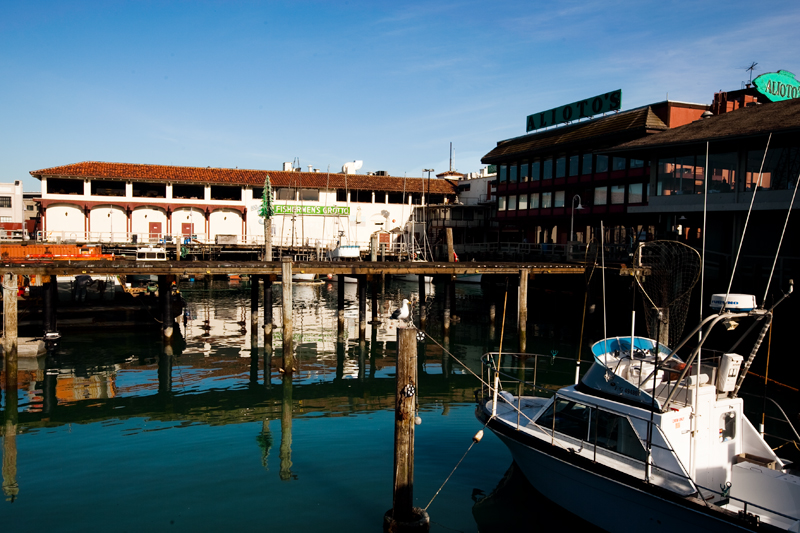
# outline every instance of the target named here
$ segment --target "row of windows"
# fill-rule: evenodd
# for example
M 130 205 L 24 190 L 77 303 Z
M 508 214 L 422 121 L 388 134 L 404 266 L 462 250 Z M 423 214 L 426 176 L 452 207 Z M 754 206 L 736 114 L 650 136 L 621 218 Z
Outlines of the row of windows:
M 610 157 L 603 155 L 595 156 L 591 153 L 586 153 L 531 161 L 525 160 L 508 164 L 501 164 L 498 168 L 498 182 L 503 183 L 512 183 L 554 179 L 568 176 L 589 175 L 596 173 L 604 173 L 610 171 L 623 171 L 627 169 L 637 169 L 644 168 L 644 160 L 630 159 L 622 157 Z
M 766 154 L 762 150 L 750 151 L 744 153 L 743 170 L 740 166 L 739 154 L 734 152 L 709 155 L 707 162 L 705 154 L 700 154 L 659 159 L 657 163 L 657 195 L 662 196 L 704 193 L 706 169 L 708 173 L 708 193 L 720 193 L 738 191 L 752 191 L 761 173 L 760 189 L 773 190 L 785 190 L 794 188 L 795 181 L 800 173 L 800 147 L 771 148 Z
M 514 195 L 498 197 L 498 211 L 506 211 L 558 207 L 565 207 L 565 191 L 559 191 Z M 592 205 L 626 204 L 626 189 L 628 194 L 627 204 L 636 204 L 645 202 L 645 186 L 641 182 L 627 185 L 599 186 L 593 189 Z M 589 197 L 581 200 L 588 201 Z
M 360 190 L 350 190 L 350 201 L 361 203 L 372 203 L 374 193 L 374 203 L 402 204 L 407 202 L 410 197 L 412 204 L 422 204 L 422 194 L 397 192 Z M 320 189 L 301 189 L 281 187 L 272 190 L 276 201 L 301 201 L 318 202 L 320 197 Z M 56 194 L 83 195 L 83 181 L 52 178 L 47 181 L 47 193 Z M 97 196 L 111 196 L 122 197 L 126 195 L 124 182 L 114 181 L 93 180 L 91 184 L 91 194 Z M 136 182 L 132 186 L 132 197 L 167 199 L 166 184 Z M 205 199 L 205 186 L 197 184 L 173 184 L 171 196 L 175 199 Z M 210 200 L 242 201 L 242 187 L 211 185 L 210 190 Z M 430 194 L 429 203 L 444 203 L 445 196 L 440 194 Z M 337 201 L 347 201 L 348 190 L 336 189 Z M 253 191 L 253 199 L 260 199 L 263 195 L 263 187 L 255 187 Z M 4 197 L 0 197 L 0 207 L 4 207 L 3 202 Z M 10 198 L 6 207 L 10 207 Z

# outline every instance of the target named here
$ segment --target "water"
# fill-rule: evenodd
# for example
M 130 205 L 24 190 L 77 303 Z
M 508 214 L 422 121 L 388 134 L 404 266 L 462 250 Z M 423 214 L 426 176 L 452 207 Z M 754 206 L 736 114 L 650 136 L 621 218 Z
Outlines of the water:
M 282 343 L 277 330 L 272 353 L 264 350 L 261 316 L 255 344 L 250 334 L 249 284 L 184 282 L 180 286 L 188 306 L 187 318 L 172 346 L 164 346 L 157 331 L 66 333 L 54 357 L 39 361 L 21 360 L 17 414 L 4 408 L 3 477 L 5 501 L 0 502 L 1 531 L 43 530 L 80 531 L 102 527 L 118 531 L 181 531 L 226 530 L 242 527 L 274 531 L 378 531 L 392 502 L 393 433 L 396 335 L 395 324 L 368 325 L 364 347 L 358 343 L 356 285 L 346 285 L 347 343 L 337 343 L 336 284 L 299 285 L 294 289 L 296 370 L 291 380 L 281 373 Z M 434 531 L 542 531 L 552 528 L 592 531 L 591 526 L 554 507 L 513 470 L 509 451 L 490 431 L 471 450 L 428 509 Z M 442 353 L 442 285 L 435 284 L 427 300 L 429 340 L 420 345 L 418 401 L 422 424 L 416 427 L 415 505 L 425 507 L 467 451 L 480 425 L 474 417 L 474 390 L 481 388 L 477 378 Z M 498 349 L 504 297 L 502 286 L 491 290 L 466 285 L 457 287 L 457 321 L 453 326 L 449 350 L 473 372 L 480 374 L 479 358 L 484 352 Z M 552 284 L 531 294 L 528 352 L 575 357 L 583 293 L 554 292 Z M 382 318 L 397 307 L 402 299 L 417 296 L 417 283 L 388 283 L 379 305 Z M 568 384 L 575 377 L 572 365 L 540 365 L 539 382 L 554 385 Z M 505 350 L 517 349 L 513 320 L 509 316 L 503 341 Z M 599 338 L 600 313 L 587 319 L 585 339 Z M 488 303 L 497 302 L 498 326 L 493 333 L 488 325 Z M 274 287 L 275 321 L 280 324 L 280 286 Z M 512 289 L 506 307 L 516 308 Z
M 296 286 L 294 290 L 296 371 L 291 380 L 280 371 L 282 343 L 277 333 L 272 354 L 263 349 L 262 315 L 255 346 L 250 335 L 249 288 L 248 284 L 183 282 L 180 286 L 188 305 L 187 319 L 172 346 L 164 346 L 157 332 L 66 333 L 54 357 L 37 362 L 21 360 L 17 415 L 4 410 L 8 435 L 4 440 L 3 473 L 5 500 L 0 505 L 2 531 L 45 530 L 82 531 L 102 525 L 117 531 L 176 531 L 225 530 L 235 527 L 304 531 L 378 531 L 384 514 L 392 506 L 392 486 L 396 333 L 394 324 L 369 325 L 363 347 L 358 343 L 356 285 L 347 285 L 348 343 L 336 343 L 336 284 Z M 480 425 L 474 417 L 474 391 L 480 387 L 478 379 L 442 353 L 441 321 L 442 287 L 435 284 L 427 301 L 430 340 L 420 346 L 419 413 L 423 423 L 416 427 L 415 505 L 425 507 L 465 453 Z M 474 446 L 428 509 L 434 531 L 538 530 L 547 520 L 530 516 L 531 506 L 543 501 L 519 474 L 503 478 L 511 463 L 510 453 L 490 431 Z M 456 315 L 462 320 L 453 325 L 450 351 L 478 375 L 480 354 L 499 345 L 499 329 L 490 335 L 486 298 L 498 299 L 498 324 L 502 307 L 502 293 L 484 294 L 479 286 L 458 287 Z M 574 349 L 561 325 L 549 323 L 531 329 L 529 351 L 570 353 Z M 417 296 L 416 283 L 388 283 L 380 306 L 382 317 L 395 308 L 403 297 Z M 506 326 L 505 349 L 515 348 L 514 328 Z M 502 482 L 501 496 L 485 499 Z M 275 305 L 280 306 L 280 287 L 275 288 Z M 543 502 L 542 516 L 554 517 Z M 568 382 L 568 372 L 552 378 Z

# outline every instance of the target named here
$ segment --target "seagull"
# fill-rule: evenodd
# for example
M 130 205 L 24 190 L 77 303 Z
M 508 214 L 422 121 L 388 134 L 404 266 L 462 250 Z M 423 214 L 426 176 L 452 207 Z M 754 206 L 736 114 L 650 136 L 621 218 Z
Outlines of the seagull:
M 390 317 L 390 318 L 394 319 L 409 320 L 410 314 L 410 310 L 408 306 L 409 300 L 404 298 L 402 301 L 402 306 L 394 311 Z

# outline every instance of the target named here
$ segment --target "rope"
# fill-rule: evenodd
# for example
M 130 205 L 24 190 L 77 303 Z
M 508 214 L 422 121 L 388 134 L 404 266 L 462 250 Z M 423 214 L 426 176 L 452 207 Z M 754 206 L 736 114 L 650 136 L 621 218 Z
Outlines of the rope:
M 426 506 L 423 510 L 426 511 L 430 506 L 441 491 L 452 476 L 463 461 L 469 452 L 472 448 L 479 441 L 474 438 L 466 451 L 451 472 L 439 488 Z M 484 425 L 482 429 L 485 429 L 491 419 L 491 416 Z
M 771 378 L 765 378 L 765 376 L 756 373 L 749 370 L 749 374 L 759 378 L 764 378 L 768 381 L 775 384 L 789 389 L 795 392 L 799 392 L 799 389 L 779 382 Z

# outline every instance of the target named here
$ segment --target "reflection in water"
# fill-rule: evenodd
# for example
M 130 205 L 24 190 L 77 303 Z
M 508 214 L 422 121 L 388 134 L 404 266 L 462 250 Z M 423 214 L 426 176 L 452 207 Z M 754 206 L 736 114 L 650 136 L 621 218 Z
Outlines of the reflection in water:
M 17 480 L 17 423 L 18 419 L 17 392 L 16 387 L 10 387 L 11 383 L 7 380 L 6 387 L 3 433 L 2 487 L 2 489 L 7 501 L 14 502 L 19 494 L 19 486 Z
M 186 531 L 227 528 L 232 517 L 246 528 L 278 530 L 317 530 L 346 519 L 353 530 L 375 530 L 391 503 L 393 418 L 395 385 L 396 323 L 387 317 L 403 298 L 416 299 L 418 284 L 387 284 L 378 300 L 377 323 L 368 325 L 365 343 L 358 343 L 356 286 L 347 287 L 347 339 L 337 342 L 337 284 L 302 285 L 295 294 L 294 335 L 297 369 L 292 375 L 280 373 L 282 352 L 264 345 L 262 307 L 253 335 L 249 285 L 234 290 L 225 283 L 181 283 L 181 290 L 188 303 L 182 324 L 169 345 L 163 344 L 159 332 L 97 332 L 65 336 L 55 353 L 28 372 L 20 371 L 18 423 L 11 432 L 7 420 L 16 420 L 14 408 L 4 411 L 3 487 L 6 497 L 18 490 L 17 478 L 27 487 L 13 505 L 0 501 L 0 514 L 20 523 L 34 514 L 43 529 L 85 530 L 100 522 L 128 530 L 159 529 Z M 418 409 L 424 423 L 417 428 L 415 490 L 421 500 L 428 500 L 449 474 L 475 433 L 474 392 L 480 383 L 441 351 L 441 300 L 428 297 L 427 339 L 420 350 Z M 476 487 L 488 494 L 510 459 L 507 450 L 494 436 L 487 436 L 463 463 L 431 508 L 433 520 L 448 530 L 475 531 L 470 492 Z M 498 347 L 488 340 L 485 324 L 486 303 L 478 299 L 458 299 L 461 323 L 453 326 L 449 347 L 456 356 L 478 374 L 480 354 Z M 72 511 L 86 501 L 96 502 L 91 515 L 79 516 Z M 276 313 L 275 348 L 281 350 L 280 311 Z M 271 294 L 277 312 L 282 304 L 279 284 Z M 272 451 L 279 422 L 281 431 L 278 458 Z M 222 488 L 208 499 L 208 479 Z M 16 474 L 17 446 L 25 459 Z M 270 462 L 278 475 L 263 475 Z M 369 298 L 367 315 L 371 321 L 373 300 Z M 574 368 L 569 368 L 564 379 L 572 379 Z M 355 504 L 361 511 L 355 518 L 351 510 Z M 284 498 L 263 497 L 280 493 Z M 249 329 L 242 335 L 241 322 Z
M 283 378 L 283 394 L 281 410 L 281 440 L 279 453 L 280 463 L 280 471 L 279 475 L 281 480 L 285 481 L 297 479 L 297 475 L 292 473 L 291 469 L 292 465 L 291 456 L 292 434 L 292 377 L 291 373 L 284 373 Z

